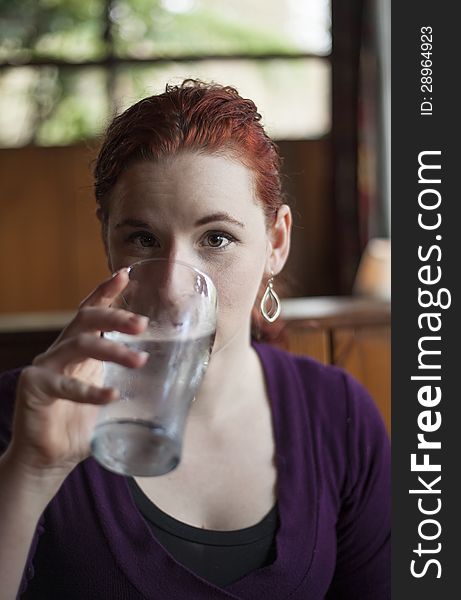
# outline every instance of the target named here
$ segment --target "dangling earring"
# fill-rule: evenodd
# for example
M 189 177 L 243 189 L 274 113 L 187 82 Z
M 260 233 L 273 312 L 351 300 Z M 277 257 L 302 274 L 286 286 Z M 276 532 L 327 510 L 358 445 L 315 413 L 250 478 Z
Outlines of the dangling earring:
M 273 323 L 279 316 L 281 312 L 281 305 L 280 300 L 277 294 L 273 288 L 273 274 L 271 271 L 271 276 L 267 284 L 266 290 L 260 304 L 260 309 L 264 319 L 270 323 Z

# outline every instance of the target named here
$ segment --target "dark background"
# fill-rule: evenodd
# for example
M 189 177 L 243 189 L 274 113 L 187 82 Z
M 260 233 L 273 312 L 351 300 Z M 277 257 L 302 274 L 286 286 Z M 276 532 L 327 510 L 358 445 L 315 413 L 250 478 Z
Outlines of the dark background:
M 459 365 L 459 222 L 457 218 L 459 198 L 458 102 L 453 88 L 456 66 L 452 45 L 457 36 L 457 22 L 451 4 L 423 1 L 413 5 L 394 2 L 392 20 L 392 191 L 393 204 L 392 225 L 393 248 L 392 279 L 393 294 L 392 317 L 393 478 L 393 599 L 402 600 L 413 597 L 423 600 L 431 598 L 454 598 L 459 596 L 460 492 L 459 479 L 460 441 Z M 429 516 L 420 515 L 417 506 L 418 496 L 409 495 L 407 490 L 421 488 L 417 480 L 417 473 L 410 473 L 410 454 L 417 451 L 417 415 L 423 408 L 417 402 L 418 382 L 410 382 L 410 376 L 417 374 L 418 338 L 425 334 L 418 329 L 417 317 L 424 309 L 418 308 L 417 293 L 419 264 L 416 252 L 419 244 L 427 248 L 434 240 L 436 234 L 442 234 L 442 280 L 438 286 L 449 288 L 452 294 L 452 307 L 441 311 L 443 320 L 441 357 L 442 371 L 442 401 L 437 408 L 442 414 L 442 428 L 430 438 L 442 441 L 442 450 L 431 452 L 431 462 L 441 462 L 442 511 L 434 516 L 442 525 L 442 537 L 432 542 L 420 540 L 418 534 L 418 523 Z M 423 150 L 441 150 L 441 186 L 433 186 L 442 191 L 442 228 L 436 232 L 421 231 L 417 226 L 418 194 L 422 188 L 418 183 L 418 154 Z M 420 89 L 420 29 L 424 26 L 433 26 L 433 117 L 419 117 Z M 436 570 L 432 565 L 424 577 L 415 580 L 410 573 L 410 561 L 417 556 L 411 553 L 420 541 L 427 547 L 435 547 L 438 541 L 442 543 L 442 553 L 433 556 L 442 562 L 442 578 L 435 579 Z M 425 479 L 429 482 L 440 473 L 427 473 Z M 424 562 L 418 559 L 419 570 Z

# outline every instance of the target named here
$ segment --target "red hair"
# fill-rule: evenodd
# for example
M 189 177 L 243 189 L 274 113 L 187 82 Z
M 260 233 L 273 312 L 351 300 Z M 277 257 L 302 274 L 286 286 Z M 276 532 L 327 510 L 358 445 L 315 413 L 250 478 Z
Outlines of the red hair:
M 207 84 L 198 80 L 185 79 L 179 86 L 167 85 L 164 93 L 146 98 L 136 103 L 114 119 L 107 129 L 94 169 L 95 196 L 102 213 L 103 221 L 107 219 L 110 202 L 110 193 L 122 172 L 135 162 L 157 160 L 165 156 L 171 156 L 183 150 L 229 155 L 238 160 L 252 171 L 255 179 L 256 196 L 264 211 L 267 225 L 273 224 L 278 210 L 284 201 L 281 185 L 281 160 L 277 147 L 265 132 L 261 122 L 261 117 L 253 101 L 241 97 L 235 88 L 216 84 Z M 252 314 L 253 336 L 260 339 L 271 337 L 278 332 L 281 325 L 271 328 L 271 336 L 259 310 L 259 302 L 266 286 L 263 281 Z
M 283 201 L 280 172 L 281 160 L 276 146 L 266 134 L 260 121 L 261 117 L 255 105 L 251 100 L 242 98 L 235 88 L 188 79 L 178 86 L 167 85 L 164 93 L 146 98 L 136 103 L 114 119 L 108 128 L 95 164 L 94 175 L 95 195 L 103 215 L 107 216 L 110 193 L 121 173 L 134 162 L 159 159 L 164 156 L 171 156 L 183 150 L 230 154 L 254 173 L 257 199 L 262 205 L 268 224 L 272 221 Z

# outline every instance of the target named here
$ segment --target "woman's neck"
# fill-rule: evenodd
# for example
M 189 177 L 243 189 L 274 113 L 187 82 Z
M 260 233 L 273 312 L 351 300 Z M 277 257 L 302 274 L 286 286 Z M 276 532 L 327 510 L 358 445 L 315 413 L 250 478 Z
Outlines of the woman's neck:
M 231 342 L 214 354 L 213 353 L 204 378 L 190 412 L 190 419 L 197 420 L 215 422 L 223 420 L 234 414 L 247 404 L 252 395 L 250 390 L 258 385 L 257 375 L 261 368 L 257 355 L 251 345 L 249 334 L 245 331 Z

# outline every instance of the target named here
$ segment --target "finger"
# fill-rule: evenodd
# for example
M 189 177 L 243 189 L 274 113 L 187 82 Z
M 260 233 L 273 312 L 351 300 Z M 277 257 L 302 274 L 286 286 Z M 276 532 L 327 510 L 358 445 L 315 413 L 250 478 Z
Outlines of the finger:
M 72 338 L 65 340 L 34 360 L 33 365 L 46 366 L 56 371 L 62 371 L 67 367 L 87 359 L 94 359 L 102 361 L 110 361 L 131 368 L 137 368 L 144 365 L 149 355 L 147 352 L 141 351 L 131 350 L 124 344 L 91 335 L 92 334 L 84 333 Z
M 94 306 L 107 307 L 112 303 L 117 296 L 126 286 L 129 280 L 129 272 L 127 267 L 125 267 L 116 272 L 109 278 L 104 281 L 80 303 L 80 307 Z
M 80 330 L 78 323 L 80 317 L 80 313 L 94 306 L 108 307 L 126 286 L 129 280 L 128 273 L 128 268 L 123 268 L 116 272 L 109 278 L 100 284 L 86 299 L 81 302 L 79 311 L 72 321 L 66 326 L 49 349 L 53 348 L 63 340 L 71 335 L 76 335 Z M 102 331 L 97 327 L 93 330 L 96 332 Z
M 148 324 L 148 318 L 123 309 L 113 308 L 85 306 L 80 309 L 76 316 L 63 332 L 59 339 L 64 339 L 78 334 L 82 332 L 118 331 L 124 333 L 135 335 L 145 330 Z
M 64 399 L 79 403 L 96 404 L 105 404 L 119 398 L 119 392 L 115 388 L 105 387 L 99 387 L 68 376 L 53 372 L 43 368 L 33 366 L 25 368 L 21 375 L 19 386 L 19 392 L 22 396 L 26 395 L 28 402 L 34 404 L 37 402 L 41 405 L 48 405 L 54 402 L 57 398 Z

